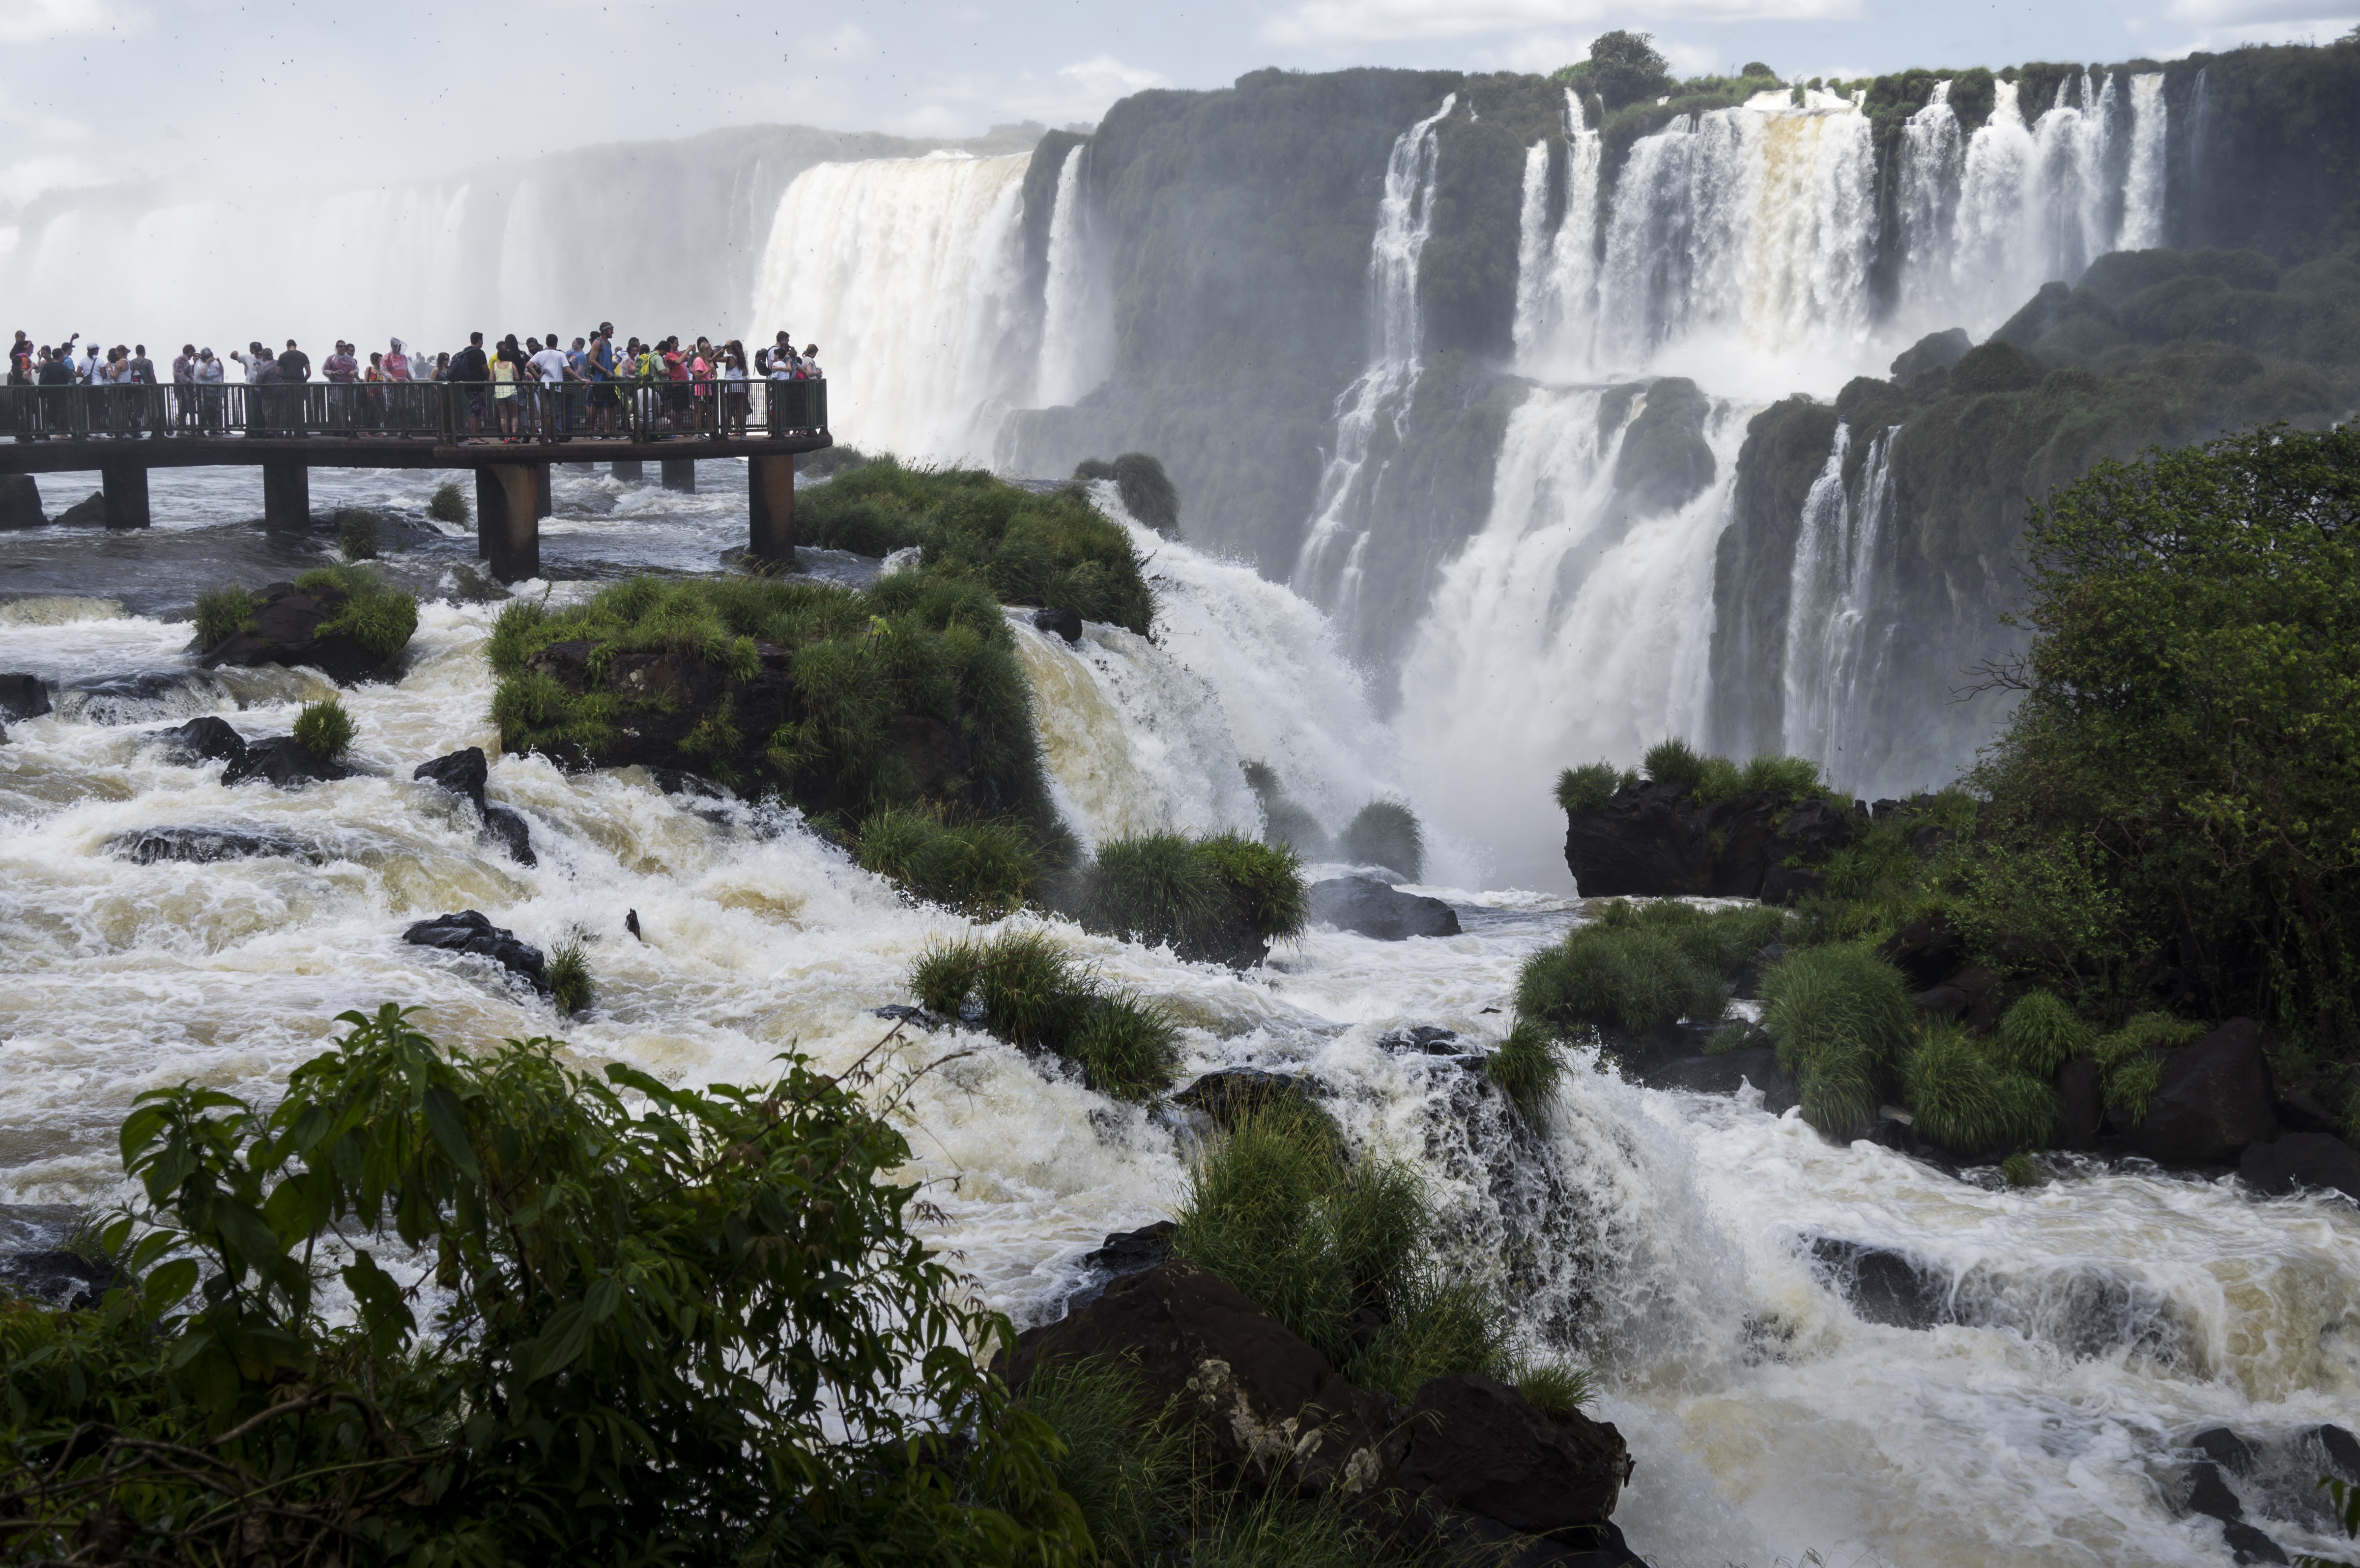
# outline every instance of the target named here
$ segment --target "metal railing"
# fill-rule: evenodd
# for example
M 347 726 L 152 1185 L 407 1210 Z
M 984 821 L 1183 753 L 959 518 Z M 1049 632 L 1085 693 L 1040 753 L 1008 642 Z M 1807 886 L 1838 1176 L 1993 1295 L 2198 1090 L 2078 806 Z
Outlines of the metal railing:
M 460 442 L 644 441 L 811 436 L 827 431 L 826 381 L 660 382 L 621 380 L 600 383 L 336 383 L 0 386 L 0 439 L 82 441 L 320 437 Z

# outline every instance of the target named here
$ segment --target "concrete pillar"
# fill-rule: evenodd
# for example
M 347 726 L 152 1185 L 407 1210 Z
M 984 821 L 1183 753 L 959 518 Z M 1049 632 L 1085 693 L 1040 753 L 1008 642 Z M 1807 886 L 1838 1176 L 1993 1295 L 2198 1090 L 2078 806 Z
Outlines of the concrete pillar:
M 300 460 L 267 460 L 262 465 L 263 472 L 266 527 L 271 530 L 300 531 L 308 529 L 310 523 L 309 469 Z
M 535 496 L 536 518 L 548 517 L 553 514 L 552 493 L 552 475 L 553 464 L 548 463 L 534 463 L 536 490 Z
M 695 463 L 693 459 L 660 459 L 661 485 L 664 489 L 694 495 L 696 491 Z
M 476 471 L 479 555 L 488 562 L 493 576 L 505 583 L 540 576 L 536 469 L 544 465 L 527 463 L 499 463 L 480 465 Z
M 795 561 L 793 547 L 793 459 L 792 455 L 756 456 L 748 458 L 749 552 L 756 560 L 791 569 Z
M 104 464 L 102 471 L 106 527 L 113 528 L 143 528 L 150 526 L 149 474 L 146 466 L 126 463 Z M 38 518 L 38 496 L 33 503 Z
M 614 460 L 609 465 L 611 477 L 619 482 L 644 483 L 644 465 L 642 460 Z

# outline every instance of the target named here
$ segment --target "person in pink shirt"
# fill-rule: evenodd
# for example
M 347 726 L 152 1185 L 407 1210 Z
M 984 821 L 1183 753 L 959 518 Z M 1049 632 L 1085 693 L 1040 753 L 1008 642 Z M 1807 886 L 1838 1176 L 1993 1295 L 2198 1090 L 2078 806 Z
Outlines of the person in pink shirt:
M 390 340 L 389 351 L 385 355 L 382 363 L 385 379 L 389 382 L 407 382 L 412 379 L 410 365 L 402 340 L 396 338 Z

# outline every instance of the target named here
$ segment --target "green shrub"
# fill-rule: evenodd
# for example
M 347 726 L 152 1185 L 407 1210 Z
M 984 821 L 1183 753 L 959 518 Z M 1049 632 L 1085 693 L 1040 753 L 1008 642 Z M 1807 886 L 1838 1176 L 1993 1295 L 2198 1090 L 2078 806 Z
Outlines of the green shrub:
M 2041 1080 L 2050 1080 L 2074 1056 L 2091 1050 L 2096 1035 L 2065 1003 L 2048 991 L 2033 991 L 2013 1005 L 2000 1021 L 1995 1042 L 1999 1061 L 2006 1067 Z
M 2121 1029 L 2099 1039 L 2093 1049 L 2106 1105 L 2135 1123 L 2142 1121 L 2161 1083 L 2163 1063 L 2161 1053 L 2191 1043 L 2205 1032 L 2202 1025 L 2163 1013 L 2134 1014 Z
M 1657 923 L 1620 922 L 1578 925 L 1556 946 L 1527 958 L 1520 973 L 1515 1003 L 1519 1018 L 1545 1026 L 1561 1038 L 1576 1038 L 1594 1029 L 1644 1033 L 1688 1018 L 1718 1019 L 1727 1000 L 1719 973 L 1694 957 L 1681 941 Z
M 1095 1356 L 1075 1361 L 1048 1360 L 1036 1367 L 1022 1387 L 1020 1408 L 1043 1421 L 1057 1444 L 1053 1465 L 1058 1486 L 1074 1499 L 1098 1561 L 1142 1566 L 1154 1560 L 1160 1541 L 1185 1511 L 1188 1457 L 1186 1425 L 1171 1411 L 1149 1408 L 1133 1367 L 1114 1358 Z
M 338 534 L 340 550 L 351 561 L 375 559 L 379 553 L 379 519 L 376 512 L 356 508 L 347 508 L 338 513 Z
M 1827 788 L 1819 764 L 1807 758 L 1775 755 L 1759 755 L 1748 761 L 1738 779 L 1738 793 L 1769 790 L 1797 799 L 1821 794 Z
M 1178 1061 L 1176 1029 L 1167 1009 L 1130 992 L 1093 993 L 1080 1010 L 1080 1021 L 1061 1042 L 1061 1052 L 1081 1068 L 1085 1082 L 1095 1090 L 1114 1097 L 1143 1103 L 1171 1086 Z
M 295 578 L 295 588 L 334 607 L 318 627 L 319 636 L 347 635 L 377 659 L 389 659 L 408 644 L 417 626 L 417 604 L 413 595 L 387 585 L 371 569 L 353 563 L 310 570 Z
M 770 1084 L 680 1090 L 617 1063 L 595 1077 L 567 1065 L 550 1039 L 477 1052 L 428 1040 L 388 1005 L 294 1073 L 270 1110 L 190 1083 L 143 1094 L 119 1138 L 139 1199 L 104 1236 L 121 1280 L 96 1312 L 0 1301 L 1 1483 L 8 1487 L 11 1558 L 64 1560 L 104 1533 L 124 1561 L 189 1563 L 814 1562 L 851 1542 L 891 1561 L 1076 1561 L 1085 1541 L 1081 1514 L 1057 1486 L 1054 1434 L 971 1358 L 967 1347 L 1011 1339 L 1008 1322 L 975 1309 L 956 1270 L 911 1228 L 910 1147 L 858 1087 L 792 1057 Z M 439 1303 L 430 1318 L 407 1289 L 428 1258 Z
M 796 474 L 801 477 L 826 478 L 841 473 L 865 466 L 875 459 L 850 446 L 837 444 L 813 452 L 797 454 L 794 459 Z
M 504 605 L 495 619 L 493 631 L 485 649 L 487 662 L 495 674 L 504 677 L 518 675 L 524 668 L 525 659 L 541 643 L 536 635 L 549 615 L 544 600 L 514 599 Z
M 1152 455 L 1137 452 L 1120 453 L 1110 465 L 1124 506 L 1138 521 L 1164 536 L 1177 538 L 1180 505 L 1177 490 L 1159 461 Z
M 195 615 L 196 637 L 201 652 L 209 652 L 237 633 L 253 629 L 256 604 L 251 594 L 242 586 L 231 585 L 200 594 Z
M 355 726 L 338 699 L 333 697 L 304 706 L 292 725 L 293 737 L 314 757 L 323 762 L 335 762 L 345 755 L 355 734 Z
M 568 1015 L 577 1013 L 591 1003 L 593 990 L 582 935 L 577 930 L 552 951 L 545 970 L 555 1006 Z
M 1587 1371 L 1561 1360 L 1549 1359 L 1520 1366 L 1513 1381 L 1519 1392 L 1537 1409 L 1551 1416 L 1567 1417 L 1590 1403 L 1595 1395 Z
M 1399 800 L 1376 800 L 1362 807 L 1338 837 L 1338 851 L 1348 862 L 1388 867 L 1413 884 L 1419 881 L 1423 876 L 1425 847 L 1422 829 L 1412 809 Z
M 1943 1147 L 1971 1155 L 2046 1148 L 2057 1114 L 2054 1095 L 2046 1084 L 2002 1067 L 1972 1035 L 1954 1026 L 1936 1026 L 1902 1059 L 1902 1094 L 1919 1133 Z
M 1220 884 L 1233 908 L 1242 912 L 1247 926 L 1258 936 L 1273 941 L 1299 936 L 1307 920 L 1307 890 L 1302 877 L 1299 856 L 1290 845 L 1269 845 L 1230 833 L 1198 841 L 1195 851 Z
M 1070 961 L 1061 945 L 1044 931 L 1033 930 L 1003 933 L 986 946 L 977 977 L 978 995 L 982 1004 L 985 1026 L 991 1033 L 1016 1045 L 1057 1049 L 1080 1024 L 1090 993 L 1087 978 Z
M 1694 788 L 1704 777 L 1706 759 L 1681 739 L 1670 737 L 1649 748 L 1643 757 L 1642 768 L 1649 781 L 1658 783 L 1679 783 Z
M 445 481 L 433 491 L 426 507 L 428 517 L 437 521 L 462 525 L 470 519 L 470 507 L 461 486 L 455 482 Z
M 2001 1161 L 2000 1168 L 2003 1178 L 2011 1188 L 2027 1188 L 2040 1184 L 2041 1177 L 2039 1167 L 2029 1153 L 2020 1150 L 2009 1155 Z
M 1092 1090 L 1132 1101 L 1147 1101 L 1169 1087 L 1177 1063 L 1176 1027 L 1166 1010 L 1129 992 L 1108 992 L 1043 931 L 1004 931 L 986 943 L 965 940 L 928 949 L 912 969 L 910 985 L 923 1007 L 947 1018 L 959 1018 L 971 998 L 978 1005 L 984 1029 L 1020 1049 L 1046 1049 L 1075 1063 Z
M 1557 804 L 1570 816 L 1601 810 L 1617 791 L 1637 783 L 1638 776 L 1633 771 L 1617 768 L 1612 763 L 1601 761 L 1577 768 L 1568 768 L 1560 772 L 1554 790 Z
M 1228 912 L 1223 888 L 1211 860 L 1197 854 L 1196 844 L 1183 833 L 1157 832 L 1109 841 L 1100 845 L 1087 881 L 1077 917 L 1086 929 L 1153 945 L 1181 946 L 1209 933 Z
M 1563 1070 L 1557 1040 L 1546 1028 L 1529 1018 L 1519 1018 L 1502 1041 L 1486 1059 L 1485 1070 L 1491 1082 L 1528 1116 L 1538 1116 Z
M 1265 842 L 1295 850 L 1298 859 L 1326 859 L 1328 850 L 1328 836 L 1310 811 L 1286 794 L 1274 770 L 1264 764 L 1251 760 L 1240 762 L 1244 777 L 1263 809 Z
M 889 809 L 868 817 L 859 829 L 858 863 L 864 868 L 890 877 L 915 895 L 978 918 L 998 919 L 1024 906 L 1040 878 L 1039 860 L 1022 824 L 981 820 L 951 826 L 934 813 L 912 809 Z
M 1798 1081 L 1805 1118 L 1824 1133 L 1840 1138 L 1857 1136 L 1873 1127 L 1885 1082 L 1911 1040 L 1915 1018 L 1902 975 L 1863 944 L 1837 943 L 1790 953 L 1763 976 L 1763 1026 L 1775 1043 L 1779 1067 Z

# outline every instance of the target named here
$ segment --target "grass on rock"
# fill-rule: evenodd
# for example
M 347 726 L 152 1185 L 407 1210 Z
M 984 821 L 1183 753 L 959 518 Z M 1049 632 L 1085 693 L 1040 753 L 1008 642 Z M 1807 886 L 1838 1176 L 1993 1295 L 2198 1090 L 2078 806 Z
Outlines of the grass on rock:
M 341 601 L 317 629 L 320 636 L 348 635 L 377 659 L 389 659 L 408 644 L 417 626 L 417 602 L 413 595 L 389 586 L 369 567 L 348 563 L 313 569 L 296 577 L 294 584 L 299 591 L 323 601 Z
M 1229 833 L 1196 839 L 1182 833 L 1157 832 L 1108 841 L 1100 845 L 1093 861 L 1076 874 L 1059 902 L 1086 930 L 1152 945 L 1169 945 L 1184 959 L 1221 961 L 1261 951 L 1261 944 L 1299 936 L 1307 918 L 1307 893 L 1295 850 Z
M 445 482 L 436 488 L 430 498 L 426 509 L 428 517 L 436 521 L 458 524 L 464 524 L 470 517 L 469 505 L 460 485 L 455 482 Z
M 324 762 L 339 761 L 347 752 L 355 734 L 355 724 L 338 699 L 333 697 L 308 704 L 300 711 L 292 726 L 293 737 L 314 757 Z
M 1040 877 L 1040 863 L 1022 823 L 995 819 L 947 824 L 938 812 L 909 808 L 891 808 L 868 817 L 859 830 L 858 857 L 862 867 L 891 878 L 914 895 L 980 919 L 998 919 L 1025 906 Z
M 1370 802 L 1361 809 L 1338 837 L 1338 851 L 1345 860 L 1359 864 L 1380 866 L 1394 871 L 1408 882 L 1417 883 L 1423 876 L 1425 850 L 1423 832 L 1416 816 L 1405 803 L 1389 800 Z
M 549 955 L 545 972 L 551 986 L 553 1003 L 560 1010 L 571 1016 L 590 1004 L 593 990 L 582 934 L 576 930 L 554 948 Z
M 971 1001 L 979 1007 L 983 1028 L 1019 1049 L 1045 1049 L 1075 1063 L 1089 1087 L 1116 1098 L 1144 1102 L 1170 1087 L 1177 1062 L 1176 1028 L 1163 1007 L 1131 992 L 1109 989 L 1073 960 L 1048 932 L 1035 930 L 1006 931 L 988 941 L 961 940 L 926 951 L 912 972 L 911 986 L 923 1008 L 948 1018 L 959 1018 Z
M 252 629 L 257 604 L 252 594 L 244 586 L 231 585 L 202 593 L 198 599 L 195 617 L 196 639 L 201 652 L 208 652 L 241 631 Z

